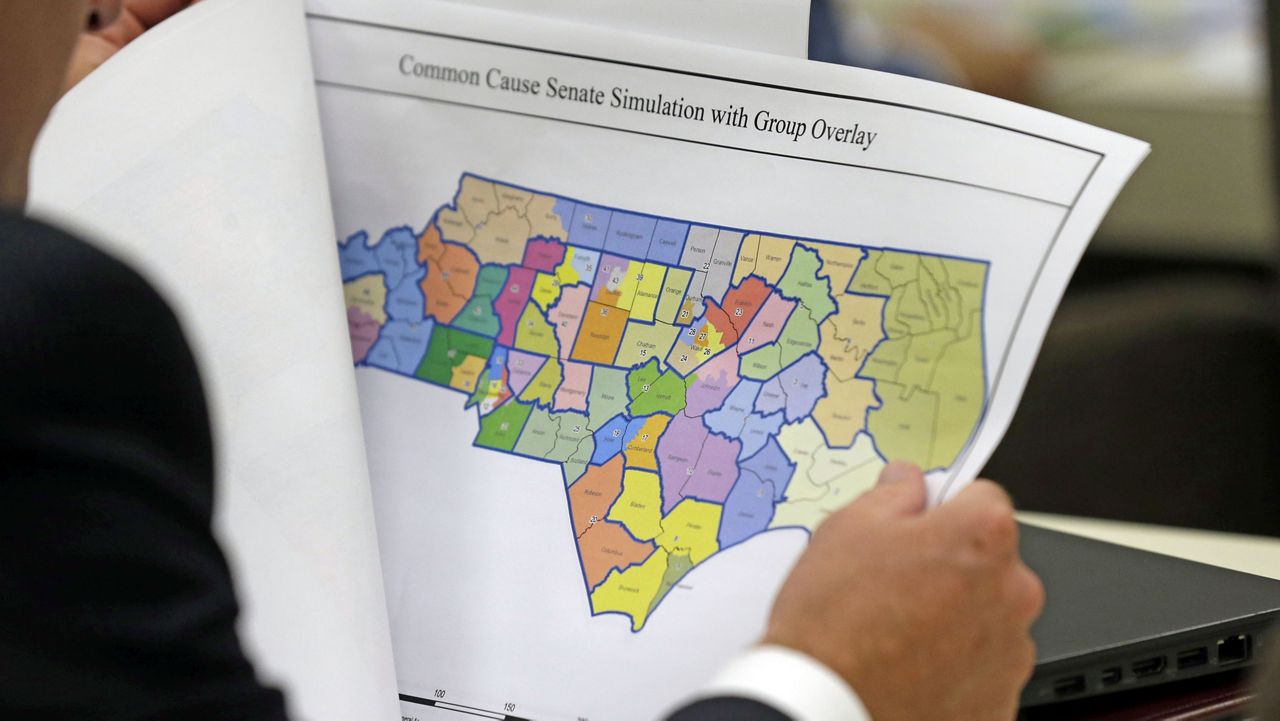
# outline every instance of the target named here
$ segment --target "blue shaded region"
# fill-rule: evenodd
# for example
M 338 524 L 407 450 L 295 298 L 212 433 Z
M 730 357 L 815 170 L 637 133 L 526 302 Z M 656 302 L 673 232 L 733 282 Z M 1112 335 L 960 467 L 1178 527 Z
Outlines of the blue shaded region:
M 678 341 L 682 344 L 686 346 L 692 347 L 699 334 L 704 333 L 708 320 L 703 316 L 678 335 Z
M 340 266 L 343 283 L 367 274 L 378 272 L 380 268 L 373 251 L 368 245 L 369 235 L 363 231 L 350 236 L 345 243 L 339 243 Z
M 416 270 L 404 276 L 400 284 L 392 288 L 388 295 L 387 302 L 387 312 L 392 319 L 406 321 L 412 323 L 421 323 L 425 318 L 425 299 L 420 283 L 426 274 L 427 268 L 420 266 L 416 266 Z
M 374 249 L 380 267 L 387 277 L 387 288 L 398 288 L 406 277 L 417 272 L 420 267 L 417 262 L 417 238 L 411 229 L 404 227 L 387 231 Z
M 753 407 L 762 383 L 743 379 L 734 389 L 719 409 L 704 415 L 704 423 L 713 431 L 732 438 L 738 438 Z
M 673 266 L 678 265 L 681 258 L 689 230 L 688 224 L 667 220 L 659 220 L 656 225 L 653 238 L 648 251 L 648 260 Z
M 571 266 L 582 280 L 584 285 L 593 285 L 599 266 L 601 256 L 600 252 L 574 247 L 571 262 Z
M 594 465 L 602 465 L 622 451 L 628 422 L 624 416 L 619 415 L 605 423 L 594 435 L 595 449 L 590 463 Z
M 634 258 L 642 259 L 646 258 L 657 220 L 656 218 L 619 212 L 615 211 L 605 239 L 605 250 Z
M 391 320 L 383 327 L 379 339 L 371 349 L 364 364 L 408 375 L 414 374 L 426 352 L 434 324 L 433 319 L 419 323 Z
M 606 209 L 583 205 L 576 205 L 572 223 L 569 229 L 569 243 L 592 248 L 602 249 L 613 211 Z
M 725 501 L 721 525 L 718 536 L 719 545 L 723 549 L 741 542 L 767 529 L 774 515 L 775 509 L 775 490 L 772 484 L 763 480 L 753 473 L 744 470 Z
M 553 211 L 561 220 L 562 226 L 567 230 L 571 227 L 574 215 L 575 206 L 576 204 L 572 201 L 557 197 L 554 206 Z M 560 238 L 561 241 L 567 241 L 567 238 Z
M 489 381 L 501 381 L 505 372 L 508 356 L 508 348 L 501 346 L 496 346 L 490 359 L 488 369 Z
M 773 500 L 780 502 L 785 498 L 785 491 L 796 468 L 789 460 L 776 440 L 771 437 L 764 447 L 756 454 L 739 464 L 742 471 L 749 471 L 762 481 L 771 484 L 774 494 Z
M 786 409 L 787 399 L 778 376 L 773 376 L 762 388 L 757 398 L 755 411 L 764 414 L 770 414 Z
M 739 457 L 744 458 L 750 457 L 762 448 L 771 438 L 779 433 L 785 422 L 784 413 L 778 412 L 767 416 L 754 413 L 749 416 L 743 426 L 739 439 L 743 445 Z

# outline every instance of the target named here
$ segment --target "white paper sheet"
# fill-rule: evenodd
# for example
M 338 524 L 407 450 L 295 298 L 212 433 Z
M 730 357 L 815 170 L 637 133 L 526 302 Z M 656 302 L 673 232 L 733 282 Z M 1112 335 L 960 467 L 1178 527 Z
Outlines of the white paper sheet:
M 948 87 L 873 73 L 430 2 L 344 4 L 349 14 L 313 15 L 310 27 L 353 336 L 403 712 L 408 717 L 450 704 L 542 721 L 650 719 L 699 684 L 761 632 L 773 592 L 820 518 L 866 488 L 887 458 L 905 457 L 925 464 L 935 500 L 956 492 L 981 469 L 1012 417 L 1049 321 L 1089 237 L 1147 149 L 1143 144 L 1055 116 Z M 701 273 L 705 295 L 667 315 L 642 301 L 644 282 Z M 669 334 L 687 306 L 700 316 L 715 300 L 724 312 Z M 754 306 L 739 293 L 755 276 L 776 305 Z M 633 109 L 626 98 L 665 100 L 679 117 Z M 639 372 L 654 357 L 684 385 Z M 785 328 L 754 320 L 784 307 Z M 774 438 L 773 455 L 761 460 L 761 437 Z M 635 396 L 611 401 L 602 389 Z M 717 122 L 715 110 L 744 122 Z M 821 328 L 806 330 L 799 310 Z
M 198 356 L 213 412 L 219 467 L 218 530 L 231 560 L 244 610 L 241 633 L 266 680 L 283 685 L 295 718 L 340 721 L 395 718 L 395 691 L 364 455 L 335 257 L 331 247 L 332 223 L 300 0 L 206 0 L 148 34 L 80 85 L 61 103 L 40 144 L 34 167 L 32 207 L 37 214 L 71 226 L 131 261 L 158 285 L 178 311 Z
M 808 57 L 809 0 L 482 0 L 478 2 L 462 0 L 468 4 L 536 14 L 545 17 L 555 17 L 615 28 L 803 58 Z

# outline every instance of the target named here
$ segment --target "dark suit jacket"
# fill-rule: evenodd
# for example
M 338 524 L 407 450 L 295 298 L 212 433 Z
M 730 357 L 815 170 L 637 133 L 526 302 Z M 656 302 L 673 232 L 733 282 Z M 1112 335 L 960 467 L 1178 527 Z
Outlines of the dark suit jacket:
M 0 718 L 86 720 L 282 721 L 286 716 L 281 694 L 259 684 L 235 634 L 237 606 L 228 566 L 212 534 L 213 454 L 205 402 L 195 363 L 175 317 L 149 285 L 128 267 L 55 229 L 0 212 L 0 535 Z M 752 702 L 727 699 L 698 703 L 676 714 L 671 721 L 786 721 L 785 717 Z

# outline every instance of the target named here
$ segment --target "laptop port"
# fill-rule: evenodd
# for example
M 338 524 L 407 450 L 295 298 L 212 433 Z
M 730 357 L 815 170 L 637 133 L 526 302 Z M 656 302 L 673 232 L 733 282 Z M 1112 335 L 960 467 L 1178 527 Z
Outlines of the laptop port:
M 1120 683 L 1123 677 L 1123 673 L 1121 667 L 1112 667 L 1103 670 L 1100 675 L 1101 684 L 1104 686 L 1112 686 Z
M 1178 670 L 1193 668 L 1206 665 L 1209 660 L 1209 653 L 1207 648 L 1201 646 L 1201 648 L 1185 650 L 1178 653 L 1176 659 L 1176 665 Z
M 1084 675 L 1079 675 L 1055 680 L 1053 687 L 1055 696 L 1060 698 L 1070 696 L 1081 694 L 1086 690 L 1086 684 Z
M 1220 640 L 1217 645 L 1217 656 L 1219 665 L 1230 665 L 1244 662 L 1249 660 L 1251 656 L 1251 638 L 1245 634 Z
M 1166 666 L 1166 659 L 1163 657 L 1154 657 L 1133 663 L 1131 668 L 1135 677 L 1140 678 L 1147 677 L 1159 674 L 1163 672 Z

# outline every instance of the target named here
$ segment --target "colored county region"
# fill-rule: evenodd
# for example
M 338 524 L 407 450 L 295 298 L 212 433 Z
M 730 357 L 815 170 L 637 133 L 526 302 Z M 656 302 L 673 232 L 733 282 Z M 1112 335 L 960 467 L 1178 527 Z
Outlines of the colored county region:
M 465 396 L 454 403 L 479 422 L 474 447 L 561 466 L 584 585 L 594 615 L 620 614 L 639 632 L 668 594 L 693 591 L 682 580 L 718 552 L 778 528 L 811 529 L 873 485 L 887 458 L 907 458 L 932 470 L 952 467 L 975 435 L 987 403 L 984 303 L 990 265 L 982 261 L 736 229 L 603 206 L 464 173 L 454 196 L 432 212 L 420 233 L 400 223 L 374 241 L 363 231 L 337 244 L 355 364 L 406 375 Z

